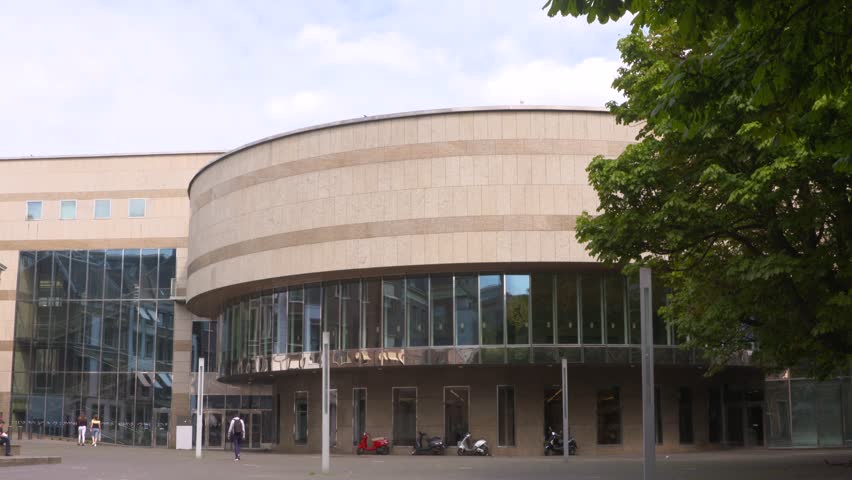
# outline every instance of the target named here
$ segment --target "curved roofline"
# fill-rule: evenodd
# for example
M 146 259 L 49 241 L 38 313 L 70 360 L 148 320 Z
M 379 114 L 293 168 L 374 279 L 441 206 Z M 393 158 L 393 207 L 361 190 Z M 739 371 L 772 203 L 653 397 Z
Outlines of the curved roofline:
M 121 157 L 161 156 L 195 155 L 216 154 L 223 154 L 229 152 L 225 150 L 199 150 L 197 151 L 179 151 L 124 153 L 85 154 L 43 155 L 15 156 L 0 156 L 0 161 L 40 160 L 54 160 L 77 159 L 95 159 Z
M 456 113 L 516 111 L 550 111 L 600 113 L 609 113 L 608 109 L 596 107 L 562 106 L 548 105 L 506 105 L 498 106 L 461 107 L 422 110 L 367 116 L 325 123 L 301 128 L 270 136 L 248 143 L 226 152 L 219 157 L 212 160 L 205 165 L 191 178 L 187 190 L 189 196 L 194 182 L 206 169 L 238 152 L 272 141 L 299 134 L 342 126 L 386 120 Z

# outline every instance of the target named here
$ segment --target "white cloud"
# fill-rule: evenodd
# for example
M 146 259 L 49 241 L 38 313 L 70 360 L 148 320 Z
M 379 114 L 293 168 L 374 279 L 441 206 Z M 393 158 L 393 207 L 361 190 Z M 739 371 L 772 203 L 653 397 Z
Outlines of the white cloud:
M 266 113 L 270 118 L 277 119 L 286 119 L 296 117 L 308 116 L 312 117 L 320 114 L 331 105 L 331 100 L 328 95 L 320 92 L 312 91 L 302 91 L 292 95 L 280 97 L 274 97 L 269 99 L 264 106 Z
M 621 62 L 599 58 L 589 58 L 575 65 L 561 64 L 552 60 L 537 60 L 523 64 L 504 67 L 484 82 L 483 99 L 489 103 L 506 104 L 516 104 L 521 101 L 529 105 L 556 104 L 578 106 L 603 106 L 609 100 L 624 100 L 611 86 Z

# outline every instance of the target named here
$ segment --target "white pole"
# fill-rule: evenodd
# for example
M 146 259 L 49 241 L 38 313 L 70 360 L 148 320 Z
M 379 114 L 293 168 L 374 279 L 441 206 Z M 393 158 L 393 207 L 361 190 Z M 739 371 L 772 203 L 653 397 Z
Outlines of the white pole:
M 567 373 L 567 359 L 563 358 L 561 361 L 562 385 L 562 406 L 563 418 L 562 422 L 563 450 L 564 459 L 568 460 L 570 455 L 569 440 L 570 439 L 569 430 L 568 401 L 568 393 L 567 382 L 568 378 Z
M 652 277 L 650 268 L 640 268 L 640 309 L 641 331 L 641 344 L 642 362 L 641 366 L 642 382 L 643 430 L 643 476 L 644 480 L 653 480 L 655 473 L 655 446 L 656 442 L 655 433 L 654 364 L 653 329 L 652 294 Z
M 329 426 L 329 400 L 330 394 L 329 389 L 330 385 L 329 380 L 329 332 L 325 331 L 322 337 L 322 355 L 321 359 L 322 373 L 322 473 L 329 473 L 329 453 L 330 449 Z
M 204 382 L 205 358 L 199 358 L 199 363 L 197 375 L 197 383 L 196 428 L 196 458 L 202 458 L 202 436 L 203 414 L 203 394 Z

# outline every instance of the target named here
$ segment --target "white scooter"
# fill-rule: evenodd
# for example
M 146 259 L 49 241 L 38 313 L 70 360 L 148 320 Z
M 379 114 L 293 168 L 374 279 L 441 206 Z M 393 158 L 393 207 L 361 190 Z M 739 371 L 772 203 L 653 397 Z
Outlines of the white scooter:
M 471 455 L 490 456 L 490 451 L 485 439 L 478 439 L 471 447 L 471 434 L 467 433 L 462 440 L 459 441 L 458 446 L 457 453 L 459 456 L 466 455 Z

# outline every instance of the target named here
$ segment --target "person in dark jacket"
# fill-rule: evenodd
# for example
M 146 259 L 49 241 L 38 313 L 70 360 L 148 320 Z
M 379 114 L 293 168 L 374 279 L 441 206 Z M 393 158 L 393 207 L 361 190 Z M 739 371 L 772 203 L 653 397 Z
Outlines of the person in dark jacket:
M 235 461 L 240 461 L 240 452 L 241 442 L 244 437 L 245 431 L 245 424 L 238 414 L 233 417 L 230 423 L 228 435 L 234 445 Z

